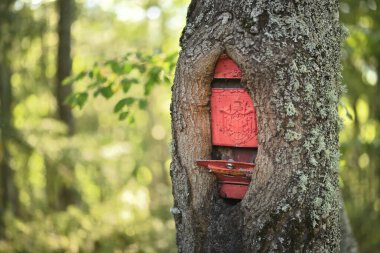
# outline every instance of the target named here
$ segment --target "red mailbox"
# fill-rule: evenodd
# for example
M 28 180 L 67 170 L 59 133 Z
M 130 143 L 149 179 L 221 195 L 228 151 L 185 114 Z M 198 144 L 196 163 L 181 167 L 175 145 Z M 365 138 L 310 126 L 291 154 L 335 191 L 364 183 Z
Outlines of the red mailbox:
M 216 175 L 218 182 L 219 195 L 224 198 L 233 199 L 242 199 L 246 192 L 250 183 L 253 169 L 255 166 L 254 161 L 257 150 L 257 129 L 256 114 L 252 99 L 246 90 L 240 86 L 241 71 L 234 61 L 224 53 L 217 62 L 214 75 L 211 92 L 211 127 L 213 150 L 213 160 L 198 160 L 197 164 L 202 167 L 207 169 Z
M 257 136 L 256 113 L 250 95 L 242 88 L 212 88 L 211 101 L 212 140 L 214 145 L 224 146 L 247 147 L 257 147 Z

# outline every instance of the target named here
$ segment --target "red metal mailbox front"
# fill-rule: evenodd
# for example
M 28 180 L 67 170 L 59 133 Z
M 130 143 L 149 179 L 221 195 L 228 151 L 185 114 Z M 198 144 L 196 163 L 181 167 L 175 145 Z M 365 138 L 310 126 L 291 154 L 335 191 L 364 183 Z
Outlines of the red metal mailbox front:
M 212 139 L 213 145 L 243 147 L 257 147 L 257 131 L 256 114 L 251 97 L 249 95 L 244 89 L 240 88 L 224 89 L 226 88 L 212 88 L 211 101 Z
M 222 55 L 221 55 L 216 65 L 214 73 L 214 78 L 225 79 L 223 78 L 232 79 L 241 79 L 241 71 L 240 69 L 234 61 L 225 54 L 224 54 Z
M 240 86 L 241 71 L 235 62 L 225 54 L 220 57 L 215 68 L 213 86 L 211 90 L 211 127 L 213 150 L 221 147 L 229 149 L 234 155 L 226 160 L 198 160 L 196 164 L 206 168 L 215 175 L 218 181 L 218 189 L 220 197 L 231 199 L 242 199 L 246 192 L 251 181 L 252 172 L 255 166 L 253 162 L 248 162 L 243 161 L 252 150 L 256 149 L 258 145 L 257 138 L 258 131 L 257 130 L 256 113 L 252 99 L 246 90 Z

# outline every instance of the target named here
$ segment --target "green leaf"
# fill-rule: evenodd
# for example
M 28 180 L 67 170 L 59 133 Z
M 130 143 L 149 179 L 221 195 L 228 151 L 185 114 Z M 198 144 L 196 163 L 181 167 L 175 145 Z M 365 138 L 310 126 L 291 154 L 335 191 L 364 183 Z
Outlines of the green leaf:
M 122 82 L 122 88 L 124 93 L 127 93 L 129 90 L 132 84 L 129 82 Z
M 93 89 L 100 85 L 101 85 L 101 84 L 95 81 L 96 82 L 93 82 L 89 84 L 88 83 L 87 90 Z
M 119 100 L 115 106 L 114 108 L 114 112 L 116 113 L 120 111 L 121 111 L 121 108 L 122 110 L 124 106 L 128 106 L 132 104 L 136 100 L 133 98 L 125 98 L 120 100 Z
M 157 66 L 156 66 L 152 67 L 152 68 L 149 73 L 151 77 L 151 78 L 158 79 L 158 77 L 162 70 L 162 68 Z
M 140 101 L 139 99 L 139 104 L 138 104 L 140 109 L 146 109 L 147 105 L 147 100 L 143 99 L 141 99 Z
M 63 81 L 62 84 L 65 85 L 71 84 L 74 80 L 75 78 L 75 76 L 68 76 L 70 77 L 66 77 Z
M 163 78 L 164 82 L 167 82 L 165 83 L 170 84 L 171 83 L 171 79 L 167 76 L 165 75 Z
M 128 119 L 128 123 L 131 124 L 133 124 L 135 121 L 135 117 L 131 114 Z
M 144 95 L 146 96 L 150 94 L 152 89 L 156 82 L 152 79 L 149 79 L 146 83 L 144 89 Z
M 72 94 L 66 98 L 65 103 L 69 104 L 70 106 L 74 107 L 78 106 L 81 110 L 82 109 L 84 105 L 88 98 L 88 93 L 86 92 L 78 92 L 80 93 L 76 93 Z
M 88 98 L 88 93 L 86 92 L 81 92 L 80 94 L 79 92 L 77 99 L 77 103 L 80 108 L 81 109 L 82 109 L 84 105 Z
M 71 106 L 71 107 L 75 107 L 76 105 L 75 100 L 76 102 L 76 93 L 72 93 L 74 94 L 71 94 L 65 98 L 65 103 Z
M 76 76 L 74 81 L 77 81 L 83 79 L 87 74 L 87 72 L 85 71 L 80 72 L 77 76 Z
M 123 91 L 123 92 L 127 93 L 130 88 L 132 84 L 130 80 L 131 79 L 125 78 L 121 80 L 121 84 Z
M 123 120 L 126 119 L 129 114 L 129 112 L 127 111 L 125 111 L 119 114 L 119 120 Z
M 124 66 L 123 72 L 126 73 L 128 73 L 132 71 L 133 69 L 133 65 L 129 63 L 125 63 Z
M 153 54 L 148 54 L 140 52 L 128 53 L 121 57 L 109 60 L 100 64 L 96 63 L 89 70 L 80 72 L 80 73 L 65 80 L 68 83 L 77 81 L 83 79 L 88 78 L 89 82 L 86 85 L 85 92 L 75 93 L 67 98 L 67 103 L 74 107 L 77 106 L 82 108 L 88 99 L 89 94 L 93 92 L 94 97 L 101 95 L 107 99 L 111 98 L 115 93 L 120 92 L 126 93 L 130 92 L 133 84 L 142 84 L 145 96 L 149 95 L 155 86 L 161 84 L 171 83 L 173 78 L 172 75 L 172 69 L 174 69 L 176 60 L 178 57 L 178 53 L 167 55 L 156 49 Z M 140 99 L 127 97 L 117 101 L 114 107 L 114 112 L 118 114 L 120 119 L 127 119 L 132 122 L 134 120 L 130 106 L 137 102 L 139 109 L 144 110 L 148 104 L 146 97 Z M 115 85 L 117 84 L 117 90 Z
M 106 76 L 104 76 L 99 72 L 97 72 L 95 76 L 96 81 L 99 83 L 104 83 L 108 80 Z
M 137 80 L 139 79 L 134 78 L 128 79 L 130 78 L 125 78 L 121 80 L 121 85 L 124 93 L 128 92 L 132 84 L 140 82 Z
M 99 90 L 98 88 L 99 93 L 104 97 L 108 99 L 108 98 L 113 97 L 111 96 L 115 93 L 113 93 L 111 85 L 108 85 L 110 86 L 100 88 Z
M 175 62 L 178 56 L 178 53 L 176 52 L 174 53 L 172 53 L 168 55 L 165 59 L 166 62 L 171 62 L 169 63 Z
M 174 62 L 170 63 L 169 68 L 169 70 L 170 72 L 174 70 L 176 66 L 176 64 L 177 63 Z
M 118 62 L 115 60 L 110 60 L 108 65 L 110 65 L 112 71 L 117 74 L 122 74 L 123 72 L 123 66 L 120 65 L 119 62 Z
M 143 64 L 138 64 L 140 65 L 135 65 L 139 71 L 140 73 L 144 73 L 146 70 L 146 66 Z
M 87 72 L 85 71 L 81 71 L 80 73 L 74 76 L 70 76 L 64 79 L 63 81 L 63 85 L 67 85 L 71 83 L 75 82 L 84 78 L 87 74 Z
M 100 71 L 99 67 L 97 63 L 95 63 L 93 67 L 88 73 L 88 74 L 91 79 L 97 76 L 98 74 L 99 76 L 99 71 Z

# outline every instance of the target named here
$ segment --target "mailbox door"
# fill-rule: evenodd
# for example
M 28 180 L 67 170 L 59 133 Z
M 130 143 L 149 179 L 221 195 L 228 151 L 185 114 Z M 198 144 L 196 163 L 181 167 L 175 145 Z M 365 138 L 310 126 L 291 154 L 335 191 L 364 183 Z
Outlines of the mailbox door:
M 251 98 L 247 92 L 242 88 L 212 88 L 211 101 L 212 141 L 213 145 L 221 146 L 244 147 L 257 147 L 257 133 L 256 112 Z

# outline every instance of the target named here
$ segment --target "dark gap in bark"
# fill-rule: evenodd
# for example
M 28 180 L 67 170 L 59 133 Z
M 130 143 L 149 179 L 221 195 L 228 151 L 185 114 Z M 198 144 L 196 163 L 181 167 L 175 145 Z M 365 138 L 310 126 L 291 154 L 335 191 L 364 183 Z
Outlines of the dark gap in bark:
M 233 206 L 241 202 L 241 200 L 239 199 L 223 199 L 225 204 L 229 206 Z
M 211 84 L 211 87 L 214 88 L 243 88 L 241 85 L 241 80 L 239 79 L 224 79 L 214 78 Z
M 258 24 L 260 32 L 261 31 L 262 31 L 268 23 L 269 19 L 269 13 L 266 11 L 262 11 L 264 12 L 260 15 L 259 16 Z
M 218 146 L 213 146 L 212 151 L 212 159 L 217 160 L 227 160 L 231 159 L 235 161 L 247 162 L 248 163 L 254 163 L 257 155 L 257 148 L 232 147 Z

